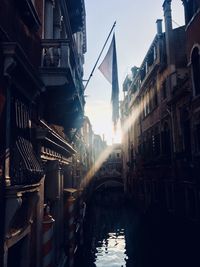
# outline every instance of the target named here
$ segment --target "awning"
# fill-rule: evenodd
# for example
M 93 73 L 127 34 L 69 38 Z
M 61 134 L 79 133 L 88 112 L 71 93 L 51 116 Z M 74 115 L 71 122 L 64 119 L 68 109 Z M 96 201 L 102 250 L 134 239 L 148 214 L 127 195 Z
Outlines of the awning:
M 39 173 L 37 172 L 42 172 L 42 169 L 39 162 L 36 157 L 36 156 L 32 147 L 32 144 L 27 140 L 22 137 L 18 137 L 16 144 L 21 156 L 22 156 L 23 160 L 26 170 L 31 171 L 29 172 L 34 172 Z

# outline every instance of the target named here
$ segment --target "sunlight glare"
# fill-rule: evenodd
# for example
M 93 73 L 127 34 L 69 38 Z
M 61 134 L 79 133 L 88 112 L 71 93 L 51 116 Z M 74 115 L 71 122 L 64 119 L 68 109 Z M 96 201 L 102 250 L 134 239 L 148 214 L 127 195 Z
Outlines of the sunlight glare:
M 101 167 L 103 163 L 108 157 L 112 151 L 114 149 L 110 146 L 107 146 L 101 153 L 99 157 L 92 166 L 90 170 L 88 171 L 86 175 L 81 182 L 81 188 L 85 188 Z

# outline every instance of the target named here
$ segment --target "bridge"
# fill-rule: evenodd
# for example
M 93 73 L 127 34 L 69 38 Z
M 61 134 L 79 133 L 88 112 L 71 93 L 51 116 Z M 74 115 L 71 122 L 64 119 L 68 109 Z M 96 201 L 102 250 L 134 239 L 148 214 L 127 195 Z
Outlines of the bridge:
M 92 186 L 94 191 L 98 189 L 103 186 L 107 188 L 110 187 L 110 188 L 119 186 L 121 187 L 125 186 L 124 185 L 121 173 L 117 172 L 113 173 L 109 173 L 97 176 L 93 179 L 93 183 Z

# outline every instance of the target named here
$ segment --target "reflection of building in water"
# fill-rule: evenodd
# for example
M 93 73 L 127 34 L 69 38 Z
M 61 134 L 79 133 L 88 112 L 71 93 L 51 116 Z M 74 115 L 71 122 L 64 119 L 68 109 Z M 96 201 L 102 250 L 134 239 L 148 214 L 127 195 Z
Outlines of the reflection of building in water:
M 128 266 L 132 255 L 128 255 L 127 244 L 127 240 L 131 235 L 133 223 L 132 219 L 132 215 L 129 211 L 127 207 L 122 209 L 116 208 L 116 205 L 105 207 L 106 204 L 103 199 L 97 206 L 92 200 L 90 207 L 88 206 L 89 213 L 87 213 L 85 226 L 87 225 L 85 233 L 86 243 L 85 252 L 83 258 L 77 266 L 81 266 L 85 267 L 92 266 L 105 266 L 109 267 L 114 266 Z M 132 246 L 131 245 L 130 240 L 128 240 L 128 245 Z M 97 192 L 94 194 L 101 194 L 101 192 Z M 116 196 L 119 194 L 115 192 Z

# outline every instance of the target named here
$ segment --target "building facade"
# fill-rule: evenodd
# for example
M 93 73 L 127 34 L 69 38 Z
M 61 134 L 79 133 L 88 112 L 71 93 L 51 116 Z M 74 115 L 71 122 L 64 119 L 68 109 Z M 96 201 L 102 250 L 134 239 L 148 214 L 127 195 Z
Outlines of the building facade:
M 184 26 L 173 29 L 172 25 L 171 8 L 171 0 L 166 0 L 163 4 L 164 17 L 165 23 L 165 33 L 162 32 L 162 24 L 161 20 L 157 20 L 157 33 L 140 67 L 132 69 L 132 77 L 127 77 L 124 83 L 125 98 L 121 104 L 122 122 L 123 131 L 124 131 L 123 143 L 124 177 L 126 181 L 126 189 L 130 195 L 132 195 L 142 202 L 145 208 L 157 203 L 162 204 L 168 211 L 193 220 L 198 220 L 199 216 L 198 209 L 199 202 L 198 175 L 198 161 L 195 155 L 196 146 L 194 142 L 198 139 L 195 130 L 198 123 L 192 119 L 194 116 L 193 106 L 196 99 L 191 102 L 192 96 L 195 96 L 194 91 L 195 85 L 191 86 L 194 81 L 193 77 L 196 70 L 192 69 L 193 73 L 191 76 L 188 58 L 188 48 L 191 41 L 188 30 L 189 25 Z M 198 110 L 198 102 L 196 102 L 196 107 Z M 196 36 L 193 32 L 193 37 Z
M 84 116 L 84 87 L 82 81 L 83 74 L 84 54 L 86 50 L 86 37 L 85 8 L 83 0 L 78 1 L 36 0 L 32 1 L 24 0 L 19 2 L 7 1 L 1 1 L 0 8 L 0 129 L 1 138 L 0 151 L 1 203 L 2 218 L 1 223 L 1 266 L 8 267 L 39 266 L 60 266 L 68 259 L 69 266 L 73 266 L 74 254 L 78 243 L 75 234 L 77 226 L 81 216 L 80 210 L 82 206 L 79 187 L 72 179 L 74 179 L 73 172 L 78 172 L 78 167 L 74 163 L 80 148 L 76 143 L 75 137 L 83 126 Z M 70 209 L 74 210 L 73 214 L 69 213 Z M 79 159 L 81 166 L 83 158 Z M 83 173 L 78 179 L 82 179 Z
M 39 266 L 41 256 L 40 251 L 35 249 L 36 247 L 41 248 L 42 242 L 39 235 L 42 231 L 43 212 L 41 206 L 43 207 L 43 194 L 41 193 L 43 189 L 44 173 L 42 164 L 37 153 L 36 142 L 33 133 L 33 129 L 37 120 L 37 113 L 39 102 L 38 96 L 43 91 L 44 86 L 37 72 L 37 68 L 40 64 L 41 56 L 40 41 L 42 37 L 42 33 L 39 29 L 42 18 L 41 10 L 43 6 L 39 1 L 35 1 L 35 6 L 25 1 L 19 5 L 14 5 L 13 1 L 1 1 L 0 35 L 1 49 L 0 47 L 1 61 L 0 85 L 1 105 L 1 140 L 2 140 L 0 149 L 1 159 L 1 190 L 2 204 L 1 209 L 2 213 L 1 240 L 3 241 L 1 255 L 1 266 Z M 20 260 L 16 262 L 16 256 L 19 252 L 22 256 Z M 30 258 L 34 259 L 32 264 Z M 34 55 L 32 50 L 34 47 Z

